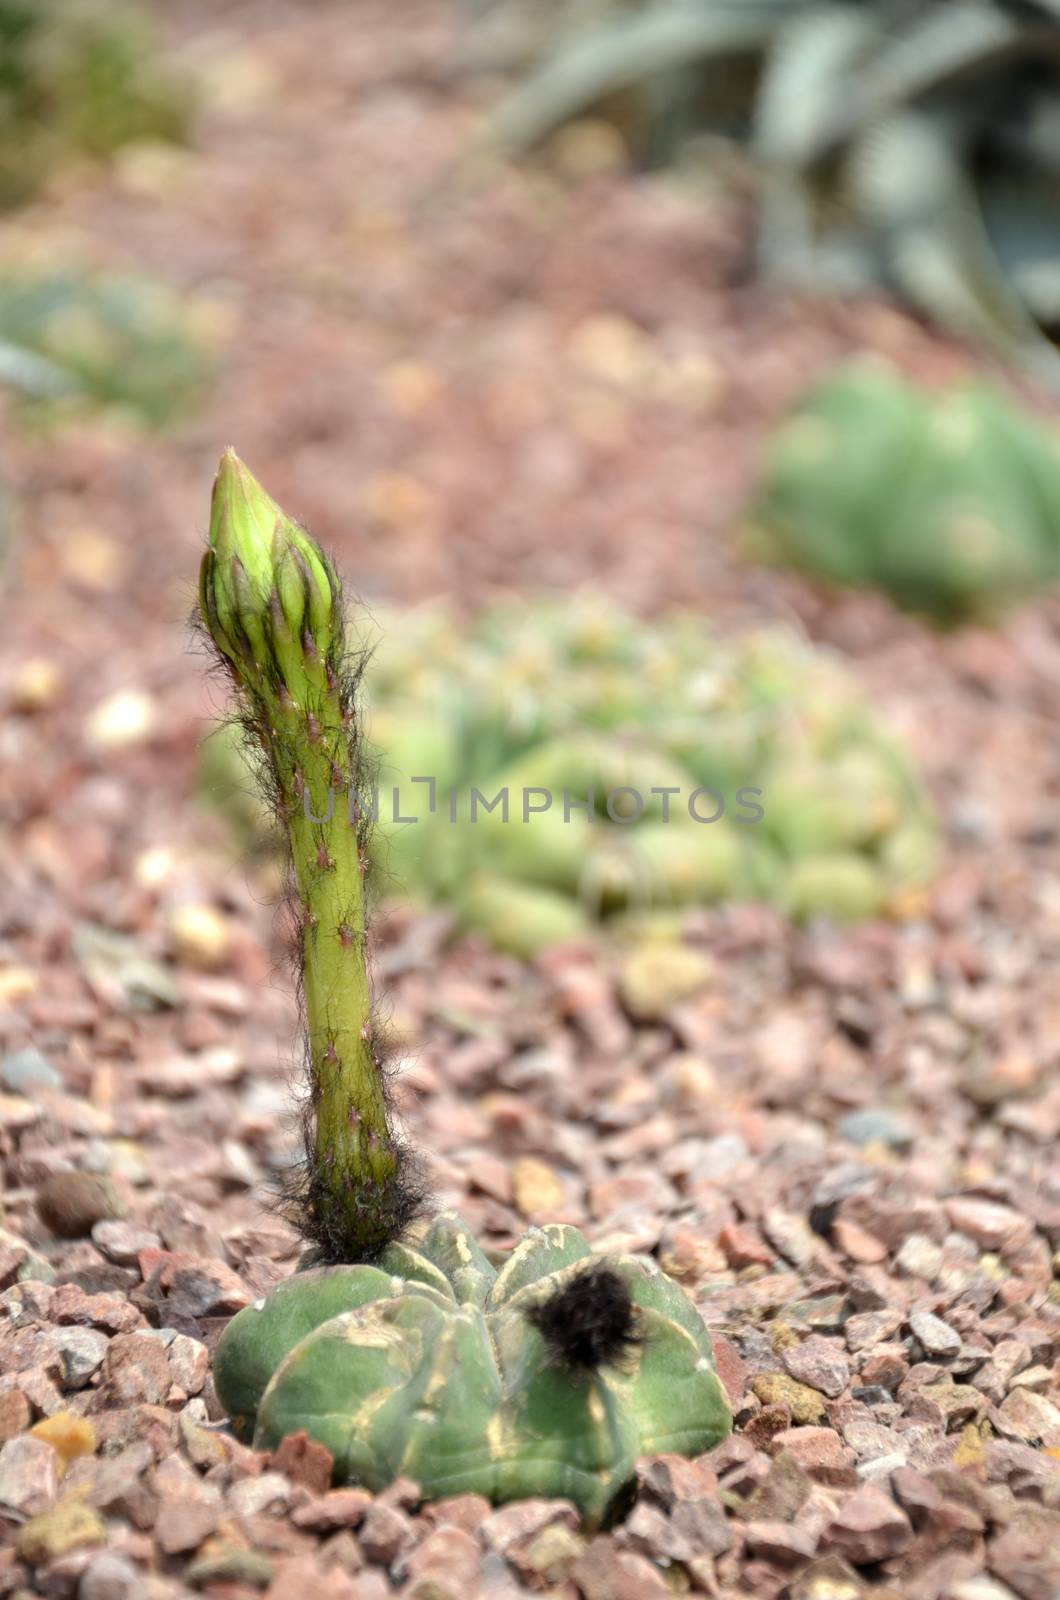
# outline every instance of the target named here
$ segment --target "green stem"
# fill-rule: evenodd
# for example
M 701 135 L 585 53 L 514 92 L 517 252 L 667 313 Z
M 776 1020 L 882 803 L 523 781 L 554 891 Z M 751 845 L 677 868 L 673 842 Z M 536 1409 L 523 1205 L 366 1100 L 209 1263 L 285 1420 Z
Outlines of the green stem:
M 322 707 L 314 743 L 302 748 L 292 765 L 284 791 L 289 813 L 289 833 L 299 901 L 304 993 L 315 1116 L 314 1170 L 317 1181 L 339 1212 L 368 1204 L 367 1186 L 381 1189 L 396 1174 L 397 1160 L 389 1128 L 371 1024 L 371 1003 L 366 962 L 363 856 L 356 810 L 358 775 L 341 722 L 341 711 L 335 705 Z
M 222 461 L 215 487 L 209 549 L 203 559 L 199 598 L 203 620 L 237 687 L 268 766 L 268 780 L 289 842 L 296 886 L 312 1113 L 302 1223 L 327 1260 L 369 1259 L 400 1233 L 416 1208 L 414 1193 L 402 1182 L 402 1154 L 391 1132 L 371 1022 L 371 1000 L 367 969 L 363 831 L 357 802 L 363 801 L 353 682 L 344 672 L 344 627 L 337 575 L 317 545 L 273 503 L 231 451 Z

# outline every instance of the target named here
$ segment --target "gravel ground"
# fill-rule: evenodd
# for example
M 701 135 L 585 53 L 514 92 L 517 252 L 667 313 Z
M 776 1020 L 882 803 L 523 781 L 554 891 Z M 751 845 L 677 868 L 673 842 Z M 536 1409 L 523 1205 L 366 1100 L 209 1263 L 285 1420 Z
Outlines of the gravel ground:
M 77 180 L 5 229 L 70 242 L 99 261 L 144 263 L 223 311 L 228 343 L 211 405 L 177 436 L 139 443 L 111 422 L 43 441 L 1 426 L 8 477 L 24 508 L 0 650 L 0 1146 L 6 1177 L 0 1258 L 0 1593 L 154 1600 L 185 1595 L 465 1600 L 548 1593 L 558 1600 L 665 1600 L 687 1594 L 761 1600 L 1055 1600 L 1060 1594 L 1060 1009 L 1052 977 L 1060 944 L 1060 606 L 1044 601 L 993 632 L 939 639 L 870 599 L 828 600 L 792 579 L 744 568 L 726 530 L 747 484 L 764 427 L 808 376 L 849 347 L 868 344 L 932 380 L 964 369 L 968 359 L 886 307 L 810 308 L 744 285 L 739 208 L 697 205 L 656 183 L 616 175 L 575 190 L 553 174 L 497 174 L 440 202 L 433 187 L 474 121 L 476 88 L 452 81 L 453 16 L 442 3 L 359 4 L 357 30 L 329 3 L 175 8 L 175 45 L 218 81 L 194 156 Z M 289 1086 L 297 1029 L 267 863 L 245 868 L 194 796 L 195 749 L 217 697 L 184 631 L 214 457 L 228 440 L 323 540 L 367 597 L 485 596 L 498 586 L 596 583 L 644 611 L 680 597 L 726 628 L 781 617 L 844 652 L 916 751 L 943 816 L 949 850 L 941 881 L 903 923 L 797 933 L 761 907 L 690 916 L 695 981 L 671 992 L 622 951 L 569 947 L 529 968 L 452 937 L 444 917 L 381 916 L 374 953 L 409 1131 L 428 1152 L 436 1193 L 502 1251 L 530 1221 L 575 1221 L 598 1244 L 653 1252 L 690 1291 L 712 1328 L 738 1428 L 709 1458 L 642 1462 L 636 1502 L 619 1527 L 587 1539 L 566 1503 L 528 1501 L 494 1511 L 473 1496 L 426 1507 L 404 1481 L 379 1496 L 328 1488 L 329 1460 L 304 1441 L 262 1458 L 228 1436 L 211 1390 L 210 1351 L 227 1318 L 292 1270 L 300 1244 L 266 1203 L 294 1148 Z

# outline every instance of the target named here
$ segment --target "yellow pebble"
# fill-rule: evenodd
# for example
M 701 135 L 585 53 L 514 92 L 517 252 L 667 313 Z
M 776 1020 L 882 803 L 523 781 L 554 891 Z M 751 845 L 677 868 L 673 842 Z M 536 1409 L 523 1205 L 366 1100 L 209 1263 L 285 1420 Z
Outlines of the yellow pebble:
M 157 727 L 158 715 L 157 702 L 145 692 L 132 688 L 116 692 L 99 703 L 90 714 L 85 724 L 85 735 L 90 745 L 99 752 L 107 752 L 130 748 L 148 741 Z
M 16 966 L 0 967 L 0 1006 L 16 1002 L 36 992 L 39 985 L 39 979 L 36 973 L 29 968 Z
M 76 1416 L 68 1411 L 61 1411 L 39 1421 L 29 1431 L 32 1436 L 42 1439 L 53 1447 L 60 1459 L 60 1473 L 64 1472 L 71 1462 L 79 1457 L 93 1454 L 98 1446 L 94 1427 L 88 1419 Z
M 70 1498 L 35 1516 L 21 1528 L 17 1536 L 16 1545 L 18 1556 L 31 1565 L 38 1565 L 58 1558 L 71 1550 L 88 1545 L 100 1545 L 106 1541 L 106 1528 L 97 1511 L 75 1498 Z
M 210 905 L 202 903 L 190 903 L 175 908 L 169 918 L 170 931 L 178 958 L 189 965 L 208 970 L 221 966 L 230 953 L 231 939 L 230 926 L 224 917 Z
M 953 1454 L 953 1465 L 962 1469 L 981 1467 L 985 1469 L 986 1455 L 984 1443 L 979 1430 L 973 1422 L 962 1429 L 960 1440 Z
M 516 1205 L 521 1214 L 529 1218 L 543 1212 L 553 1211 L 562 1205 L 565 1197 L 563 1186 L 552 1168 L 546 1163 L 536 1158 L 527 1156 L 519 1159 L 513 1168 L 513 1191 Z
M 89 529 L 70 532 L 63 546 L 61 559 L 65 573 L 79 585 L 98 593 L 109 592 L 120 585 L 128 565 L 128 558 L 124 549 L 114 539 Z M 92 319 L 86 319 L 84 327 L 79 331 L 83 337 L 95 337 L 98 332 Z
M 61 690 L 63 678 L 61 669 L 55 661 L 45 657 L 32 657 L 24 663 L 16 674 L 13 690 L 13 700 L 18 710 L 29 713 L 45 710 L 55 703 Z
M 558 173 L 573 184 L 616 174 L 627 168 L 630 160 L 628 147 L 621 133 L 613 124 L 598 118 L 584 118 L 566 126 L 557 133 L 549 143 L 548 153 Z

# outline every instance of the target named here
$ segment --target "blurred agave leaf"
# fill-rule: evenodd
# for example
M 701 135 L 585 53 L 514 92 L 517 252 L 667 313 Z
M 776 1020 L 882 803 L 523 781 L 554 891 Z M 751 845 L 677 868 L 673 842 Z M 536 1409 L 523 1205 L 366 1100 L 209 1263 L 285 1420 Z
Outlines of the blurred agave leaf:
M 1002 271 L 1039 323 L 1053 330 L 1060 329 L 1060 178 L 1040 177 L 1035 181 L 1016 182 L 997 179 L 984 186 L 982 193 L 985 227 L 995 246 Z
M 14 388 L 32 421 L 58 421 L 72 411 L 105 407 L 122 408 L 152 426 L 163 426 L 186 410 L 204 386 L 210 363 L 177 296 L 156 281 L 129 275 L 85 274 L 70 268 L 42 274 L 25 271 L 0 273 L 0 381 Z
M 640 13 L 611 23 L 575 39 L 566 51 L 554 57 L 528 85 L 508 99 L 498 112 L 497 131 L 504 142 L 515 148 L 532 146 L 562 122 L 591 107 L 610 94 L 666 71 L 717 58 L 757 52 L 766 44 L 780 15 L 791 10 L 798 0 L 743 0 L 725 5 L 693 5 L 687 0 L 666 0 Z
M 6 384 L 35 399 L 54 399 L 74 392 L 77 386 L 71 375 L 59 365 L 21 346 L 8 343 L 0 343 L 0 384 Z
M 122 0 L 0 0 L 0 206 L 25 200 L 65 159 L 79 155 L 105 159 L 123 145 L 136 140 L 182 140 L 186 133 L 190 107 L 189 90 L 168 69 L 157 46 L 150 20 L 142 8 Z
M 851 189 L 876 233 L 882 261 L 898 286 L 920 310 L 1002 352 L 1014 356 L 1046 380 L 1060 386 L 1060 357 L 1041 337 L 1037 324 L 993 247 L 975 193 L 961 162 L 951 112 L 897 114 L 873 128 L 860 142 L 850 162 Z
M 638 0 L 534 0 L 533 4 L 512 5 L 505 0 L 463 0 L 464 9 L 471 14 L 473 25 L 465 38 L 462 60 L 463 69 L 471 71 L 506 71 L 521 70 L 547 53 L 559 39 L 569 40 L 622 12 L 633 10 Z
M 1058 291 L 1054 239 L 1060 226 L 1060 123 L 1060 0 L 662 0 L 631 13 L 615 4 L 596 28 L 554 32 L 546 58 L 500 106 L 487 136 L 514 152 L 536 145 L 566 120 L 618 107 L 641 161 L 676 161 L 704 135 L 745 140 L 757 160 L 761 206 L 760 259 L 764 271 L 849 291 L 874 279 L 893 285 L 927 315 L 1002 352 L 1060 388 L 1060 363 L 1041 330 L 1055 328 Z M 1031 231 L 1035 210 L 1045 223 Z
M 763 159 L 759 240 L 759 255 L 776 274 L 811 285 L 821 269 L 814 196 L 801 184 L 801 170 L 819 159 L 832 143 L 835 115 L 834 90 L 875 38 L 872 23 L 866 15 L 836 4 L 816 6 L 794 16 L 779 32 L 765 64 L 755 109 L 755 143 Z
M 819 158 L 834 138 L 837 115 L 844 120 L 851 114 L 845 98 L 838 108 L 834 96 L 835 86 L 851 83 L 851 74 L 876 38 L 874 23 L 866 13 L 838 4 L 812 6 L 796 14 L 777 32 L 765 64 L 755 112 L 755 145 L 770 164 L 797 169 Z
M 940 91 L 988 66 L 996 66 L 1033 38 L 1014 15 L 1008 15 L 992 0 L 947 0 L 946 5 L 919 6 L 920 16 L 906 7 L 903 29 L 881 31 L 877 51 L 866 61 L 860 88 L 867 98 L 853 119 L 849 132 L 875 115 L 912 102 L 926 94 Z

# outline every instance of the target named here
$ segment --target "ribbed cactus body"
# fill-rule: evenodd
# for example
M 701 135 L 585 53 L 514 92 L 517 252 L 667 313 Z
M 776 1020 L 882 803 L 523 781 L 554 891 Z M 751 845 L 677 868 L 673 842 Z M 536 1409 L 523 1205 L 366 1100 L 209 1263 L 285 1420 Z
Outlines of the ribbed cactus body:
M 767 458 L 753 521 L 768 553 L 836 584 L 880 587 L 900 605 L 947 623 L 992 614 L 1060 577 L 1060 450 L 1039 423 L 983 383 L 969 384 L 931 397 L 880 364 L 860 362 L 839 371 L 812 390 L 777 431 Z
M 880 913 L 884 909 L 879 877 L 863 858 L 849 852 L 813 855 L 796 864 L 785 877 L 783 887 L 785 909 L 797 919 L 818 915 L 842 922 L 857 921 Z
M 400 1474 L 413 1478 L 430 1498 L 477 1492 L 496 1502 L 527 1496 L 568 1497 L 578 1504 L 590 1522 L 598 1522 L 632 1479 L 638 1455 L 667 1451 L 694 1454 L 710 1449 L 730 1431 L 730 1408 L 716 1373 L 709 1333 L 688 1297 L 651 1261 L 627 1255 L 607 1260 L 633 1301 L 633 1342 L 628 1352 L 594 1369 L 563 1362 L 533 1321 L 534 1310 L 583 1275 L 594 1259 L 585 1238 L 573 1227 L 554 1225 L 530 1232 L 497 1272 L 459 1219 L 443 1215 L 416 1244 L 392 1246 L 373 1267 L 341 1267 L 298 1275 L 234 1319 L 218 1348 L 215 1379 L 220 1400 L 259 1448 L 274 1448 L 286 1434 L 304 1429 L 333 1453 L 336 1480 L 380 1489 Z
M 631 886 L 630 904 L 637 905 L 644 884 L 650 904 L 663 906 L 669 904 L 681 907 L 756 897 L 755 861 L 760 853 L 740 829 L 722 820 L 715 824 L 699 825 L 683 819 L 667 824 L 659 822 L 646 825 L 639 833 L 629 859 L 643 877 Z
M 466 931 L 480 935 L 499 948 L 529 960 L 543 949 L 587 936 L 591 928 L 590 920 L 577 901 L 552 889 L 537 886 L 488 872 L 473 873 L 459 891 L 454 903 Z

